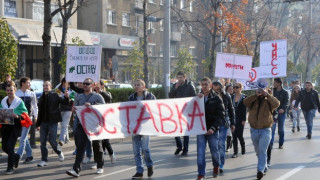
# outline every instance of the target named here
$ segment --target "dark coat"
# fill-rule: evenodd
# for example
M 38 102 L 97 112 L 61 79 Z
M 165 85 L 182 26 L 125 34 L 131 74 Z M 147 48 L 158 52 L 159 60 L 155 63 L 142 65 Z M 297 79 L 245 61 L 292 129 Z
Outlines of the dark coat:
M 246 97 L 246 95 L 242 94 L 241 93 L 241 98 L 236 104 L 235 100 L 235 96 L 234 93 L 231 97 L 235 111 L 235 116 L 236 126 L 242 126 L 242 121 L 246 121 L 246 107 L 243 102 L 243 101 Z
M 320 106 L 318 92 L 312 89 L 311 92 L 311 99 L 306 99 L 306 90 L 304 89 L 302 90 L 301 90 L 297 99 L 296 100 L 294 107 L 298 107 L 298 106 L 301 101 L 301 108 L 302 110 L 306 110 L 305 107 L 305 102 L 307 101 L 311 101 L 315 110 L 316 107 L 320 113 Z
M 192 97 L 196 95 L 196 91 L 194 86 L 193 86 L 192 82 L 188 82 L 186 79 L 185 82 L 182 86 L 181 84 L 177 89 L 175 87 L 176 83 L 174 83 L 169 93 L 169 97 L 172 98 L 179 98 L 188 97 Z
M 49 117 L 49 119 L 43 119 L 44 116 L 43 115 L 45 112 L 44 106 L 45 108 L 44 96 L 45 94 L 42 95 L 39 100 L 39 106 L 38 119 L 36 125 L 36 127 L 39 127 L 41 124 L 41 122 L 57 123 L 62 121 L 61 110 L 60 112 L 59 104 L 61 103 L 65 104 L 69 104 L 69 98 L 58 97 L 60 96 L 57 93 L 53 92 L 49 92 L 48 95 L 47 99 L 48 103 L 48 110 L 47 110 L 49 114 L 47 117 Z
M 225 110 L 225 116 L 226 116 L 225 120 L 227 120 L 227 117 L 229 117 L 229 121 L 227 122 L 221 122 L 228 127 L 229 126 L 235 125 L 235 113 L 233 105 L 231 98 L 231 97 L 227 92 L 226 94 L 223 90 L 222 92 L 222 99 L 224 104 Z
M 273 96 L 276 97 L 280 102 L 280 106 L 277 108 L 278 112 L 281 108 L 282 109 L 286 112 L 288 108 L 289 104 L 289 96 L 287 91 L 282 88 L 280 91 L 280 92 L 277 96 Z M 276 89 L 273 89 L 273 95 L 275 95 L 275 93 Z
M 225 110 L 223 102 L 219 95 L 217 94 L 212 90 L 210 90 L 210 92 L 208 96 L 208 100 L 205 103 L 205 110 L 206 122 L 207 130 L 211 129 L 215 132 L 218 130 L 221 122 L 225 121 Z
M 143 95 L 144 96 L 143 100 L 155 100 L 156 98 L 151 92 L 145 91 L 144 90 Z M 136 92 L 132 94 L 131 94 L 128 99 L 130 101 L 137 101 L 137 94 Z

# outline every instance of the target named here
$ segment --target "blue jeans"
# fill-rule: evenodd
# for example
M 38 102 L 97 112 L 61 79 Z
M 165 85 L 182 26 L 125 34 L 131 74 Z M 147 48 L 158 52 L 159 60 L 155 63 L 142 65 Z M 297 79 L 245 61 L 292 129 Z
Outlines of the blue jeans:
M 32 155 L 32 150 L 30 144 L 28 140 L 28 134 L 31 127 L 30 125 L 29 128 L 23 127 L 22 128 L 20 139 L 20 144 L 18 149 L 16 153 L 20 155 L 20 159 L 23 155 L 25 149 L 26 153 L 27 157 L 31 157 Z
M 67 143 L 69 140 L 69 135 L 68 128 L 72 112 L 70 111 L 62 111 L 61 114 L 62 118 L 62 122 L 60 122 L 61 128 L 59 139 L 59 141 L 64 142 L 62 143 Z
M 258 157 L 258 161 L 257 170 L 261 172 L 263 172 L 267 164 L 267 150 L 270 142 L 271 136 L 271 128 L 257 129 L 251 128 L 250 131 L 251 135 L 251 139 L 253 143 L 256 154 Z
M 219 134 L 219 146 L 218 144 L 219 148 L 219 160 L 220 168 L 223 169 L 225 161 L 225 154 L 226 148 L 225 146 L 226 142 L 227 132 L 229 128 L 223 125 L 220 125 Z
M 278 125 L 279 141 L 279 146 L 282 146 L 284 143 L 284 126 L 286 115 L 286 113 L 281 113 L 283 114 L 279 114 L 278 117 Z
M 213 166 L 218 166 L 219 164 L 219 151 L 218 147 L 219 141 L 219 131 L 218 131 L 211 135 L 197 135 L 197 158 L 198 172 L 198 176 L 202 175 L 205 176 L 206 164 L 205 156 L 206 146 L 207 141 L 210 149 L 210 150 L 212 161 Z
M 190 136 L 183 136 L 184 141 L 183 142 L 183 152 L 188 152 L 189 137 Z M 182 149 L 182 142 L 180 136 L 179 137 L 175 137 L 175 138 L 177 149 Z
M 48 160 L 48 150 L 46 146 L 48 137 L 49 137 L 49 142 L 52 148 L 58 155 L 61 154 L 61 150 L 59 149 L 58 151 L 58 144 L 56 140 L 57 136 L 57 129 L 58 123 L 52 123 L 42 122 L 40 126 L 40 139 L 41 147 L 40 145 L 41 153 L 41 160 L 47 162 Z
M 141 150 L 144 157 L 145 163 L 148 168 L 153 166 L 153 162 L 151 158 L 151 153 L 149 147 L 150 140 L 150 136 L 146 135 L 135 135 L 133 136 L 132 137 L 132 141 L 134 156 L 135 161 L 136 165 L 136 169 L 137 173 L 143 173 L 144 169 L 142 161 L 143 161 L 142 159 Z
M 293 127 L 292 125 L 293 128 L 301 126 L 300 125 L 300 119 L 301 109 L 295 110 L 296 109 L 292 109 L 293 123 Z
M 315 118 L 315 113 L 317 109 L 312 109 L 308 111 L 303 110 L 303 112 L 305 119 L 307 127 L 307 131 L 308 135 L 312 135 L 313 121 L 314 116 Z
M 270 143 L 273 147 L 275 133 L 276 128 L 277 124 L 278 123 L 273 123 L 272 127 L 271 128 L 272 133 L 271 131 L 271 138 Z

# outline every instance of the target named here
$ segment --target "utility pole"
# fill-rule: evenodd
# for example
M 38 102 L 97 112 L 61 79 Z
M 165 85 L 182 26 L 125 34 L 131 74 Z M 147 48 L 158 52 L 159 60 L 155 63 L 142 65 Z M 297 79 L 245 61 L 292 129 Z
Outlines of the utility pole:
M 311 66 L 312 62 L 311 55 L 312 42 L 311 44 L 312 38 L 312 0 L 309 0 L 309 16 L 310 20 L 309 29 L 309 39 L 307 39 L 308 41 L 307 46 L 308 44 L 308 50 L 307 58 L 306 75 L 305 82 L 308 81 L 312 82 L 311 81 Z
M 164 82 L 163 86 L 165 91 L 165 97 L 168 98 L 169 98 L 170 85 L 170 34 L 171 30 L 170 19 L 170 8 L 171 0 L 165 0 L 165 10 L 164 25 L 164 29 L 163 50 L 163 58 L 164 62 L 163 67 L 163 72 Z
M 147 41 L 147 23 L 146 6 L 146 1 L 148 0 L 143 0 L 143 37 L 144 35 L 143 42 L 144 58 L 144 79 L 146 87 L 147 89 L 149 84 L 148 69 L 148 58 Z

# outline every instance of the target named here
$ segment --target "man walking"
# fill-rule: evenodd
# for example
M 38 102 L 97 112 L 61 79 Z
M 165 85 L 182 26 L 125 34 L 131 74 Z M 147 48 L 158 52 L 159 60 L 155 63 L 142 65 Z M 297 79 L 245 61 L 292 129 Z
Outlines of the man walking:
M 75 142 L 77 151 L 76 156 L 75 162 L 73 166 L 73 169 L 71 170 L 66 171 L 66 175 L 67 174 L 74 177 L 79 177 L 80 175 L 81 167 L 81 163 L 82 163 L 86 147 L 89 142 L 89 140 L 81 124 L 79 123 L 78 122 L 77 129 L 74 136 L 75 138 Z M 83 106 L 89 107 L 90 105 L 105 104 L 105 102 L 103 98 L 100 94 L 93 92 L 93 87 L 94 83 L 92 79 L 90 78 L 86 78 L 83 83 L 83 87 L 84 93 L 78 95 L 75 100 L 74 102 L 74 106 L 72 110 L 75 114 L 76 109 L 75 106 L 80 106 L 85 105 Z M 99 174 L 103 173 L 104 160 L 103 155 L 102 141 L 100 140 L 95 140 L 97 141 L 92 141 L 92 143 L 94 154 L 94 159 L 97 164 L 97 174 Z M 74 118 L 78 118 L 77 116 Z
M 306 137 L 311 140 L 313 124 L 313 119 L 315 115 L 316 110 L 318 109 L 318 112 L 320 112 L 320 105 L 319 101 L 318 92 L 314 90 L 313 90 L 311 81 L 310 83 L 308 80 L 305 84 L 305 89 L 301 90 L 300 94 L 295 103 L 294 107 L 297 111 L 299 103 L 301 102 L 301 108 L 303 112 L 305 119 L 307 127 L 307 135 Z
M 192 97 L 196 95 L 196 91 L 194 85 L 193 87 L 192 82 L 188 82 L 186 79 L 185 73 L 181 71 L 179 71 L 176 77 L 178 80 L 172 87 L 169 93 L 169 97 L 172 98 Z M 184 136 L 183 148 L 182 150 L 182 145 L 181 138 L 179 137 L 175 137 L 176 143 L 177 148 L 174 154 L 177 155 L 182 151 L 183 151 L 181 155 L 187 155 L 188 153 L 189 136 Z
M 37 100 L 35 93 L 29 90 L 30 86 L 30 78 L 26 77 L 24 77 L 20 79 L 20 85 L 21 89 L 20 89 L 16 92 L 16 96 L 21 98 L 23 101 L 28 111 L 28 114 L 31 119 L 34 118 L 35 123 L 38 115 L 38 111 Z M 17 152 L 16 165 L 17 166 L 19 161 L 22 157 L 25 149 L 27 157 L 26 160 L 25 158 L 24 164 L 31 163 L 33 159 L 32 153 L 32 149 L 28 140 L 28 134 L 30 130 L 31 126 L 27 127 L 22 127 L 21 135 L 20 140 L 20 144 L 18 149 Z M 32 111 L 32 116 L 31 114 Z
M 61 113 L 59 107 L 59 103 L 69 104 L 68 92 L 66 91 L 64 95 L 64 98 L 60 98 L 57 93 L 51 91 L 52 87 L 51 83 L 49 81 L 45 81 L 43 85 L 43 90 L 44 94 L 40 97 L 39 102 L 39 111 L 38 120 L 36 124 L 37 130 L 40 130 L 41 156 L 41 161 L 38 165 L 38 167 L 48 166 L 48 150 L 46 146 L 48 135 L 49 137 L 49 142 L 53 150 L 58 154 L 60 162 L 64 160 L 64 156 L 60 148 L 58 150 L 58 144 L 56 140 L 57 136 L 57 132 L 58 122 L 62 121 Z
M 278 107 L 276 111 L 278 112 L 278 125 L 279 143 L 279 149 L 283 149 L 284 139 L 284 125 L 286 117 L 286 112 L 288 108 L 289 102 L 289 96 L 287 91 L 283 89 L 282 85 L 282 81 L 280 78 L 276 78 L 274 79 L 273 88 L 274 86 L 273 92 L 273 96 L 277 98 L 280 102 L 280 106 Z

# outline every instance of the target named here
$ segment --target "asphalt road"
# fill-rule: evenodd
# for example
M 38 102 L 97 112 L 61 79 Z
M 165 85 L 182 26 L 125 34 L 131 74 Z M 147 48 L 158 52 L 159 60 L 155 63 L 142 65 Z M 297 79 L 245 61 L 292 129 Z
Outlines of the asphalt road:
M 317 114 L 314 124 L 313 136 L 311 140 L 306 140 L 306 127 L 303 116 L 301 122 L 301 132 L 291 133 L 291 123 L 287 118 L 285 126 L 285 140 L 284 149 L 278 149 L 278 137 L 276 137 L 272 158 L 272 165 L 267 174 L 263 179 L 276 180 L 283 180 L 287 179 L 298 180 L 320 179 L 320 129 L 319 114 Z M 145 173 L 145 179 L 164 180 L 181 180 L 196 179 L 197 175 L 196 146 L 196 137 L 190 137 L 190 148 L 188 156 L 174 156 L 175 144 L 174 138 L 154 137 L 151 140 L 151 151 L 154 162 L 154 174 L 152 178 L 147 178 Z M 48 166 L 40 168 L 36 166 L 40 161 L 40 157 L 35 157 L 33 164 L 26 165 L 21 163 L 13 175 L 3 175 L 6 168 L 6 163 L 0 163 L 0 179 L 42 179 L 74 179 L 65 174 L 65 171 L 71 169 L 75 158 L 71 152 L 64 152 L 65 156 L 65 162 L 59 162 L 57 155 L 50 155 Z M 89 169 L 94 163 L 84 164 L 79 179 L 97 179 L 120 180 L 130 179 L 135 172 L 135 164 L 133 159 L 133 155 L 131 142 L 113 143 L 113 147 L 117 157 L 117 163 L 111 164 L 108 155 L 105 156 L 105 165 L 103 174 L 95 174 L 96 170 Z M 238 158 L 231 158 L 232 151 L 226 154 L 227 158 L 225 166 L 225 174 L 216 178 L 212 178 L 212 165 L 209 151 L 207 151 L 207 179 L 245 180 L 256 179 L 256 170 L 257 158 L 254 152 L 250 137 L 248 125 L 246 123 L 245 137 L 247 153 L 244 155 L 239 155 Z

